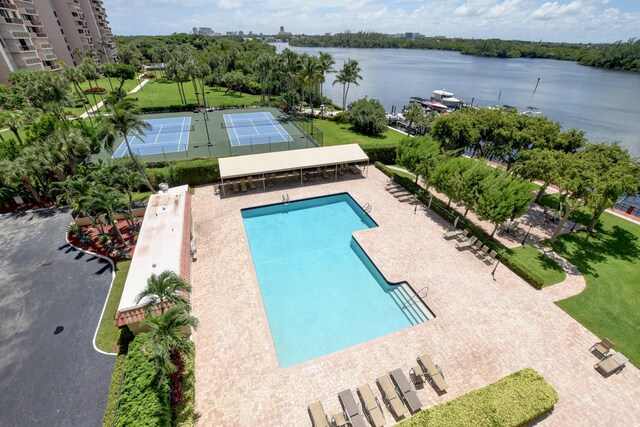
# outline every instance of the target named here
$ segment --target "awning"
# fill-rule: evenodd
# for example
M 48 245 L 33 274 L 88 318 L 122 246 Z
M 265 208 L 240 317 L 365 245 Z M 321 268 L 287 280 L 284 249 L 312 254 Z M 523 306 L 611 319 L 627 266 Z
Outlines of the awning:
M 339 164 L 368 162 L 369 158 L 358 144 L 343 145 L 302 149 L 222 158 L 219 159 L 220 175 L 223 180 L 231 178 L 293 170 L 327 166 Z

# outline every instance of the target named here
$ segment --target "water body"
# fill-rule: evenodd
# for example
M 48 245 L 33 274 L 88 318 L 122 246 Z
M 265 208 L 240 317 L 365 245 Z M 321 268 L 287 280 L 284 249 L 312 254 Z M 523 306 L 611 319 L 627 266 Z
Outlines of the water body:
M 295 52 L 317 55 L 320 50 L 330 53 L 336 60 L 336 69 L 348 58 L 359 60 L 363 80 L 359 86 L 351 86 L 348 102 L 367 96 L 379 100 L 388 112 L 394 104 L 400 110 L 412 96 L 429 97 L 434 89 L 446 89 L 465 102 L 483 106 L 508 103 L 522 110 L 529 106 L 538 107 L 550 119 L 561 122 L 565 130 L 574 127 L 585 131 L 590 142 L 608 142 L 619 141 L 634 157 L 640 157 L 640 73 L 617 71 L 582 66 L 572 62 L 541 59 L 510 59 L 475 57 L 447 51 L 392 49 L 320 48 L 289 47 Z M 331 86 L 334 79 L 330 74 L 322 90 L 337 103 L 341 102 L 341 85 Z M 288 44 L 276 44 L 279 53 Z M 534 88 L 539 77 L 541 82 L 534 94 Z

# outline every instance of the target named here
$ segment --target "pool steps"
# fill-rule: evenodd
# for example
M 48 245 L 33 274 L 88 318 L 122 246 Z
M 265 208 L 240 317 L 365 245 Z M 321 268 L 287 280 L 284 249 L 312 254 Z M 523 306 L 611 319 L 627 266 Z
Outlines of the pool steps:
M 393 286 L 394 288 L 390 293 L 392 298 L 414 326 L 415 325 L 436 318 L 433 314 L 411 287 L 405 282 Z

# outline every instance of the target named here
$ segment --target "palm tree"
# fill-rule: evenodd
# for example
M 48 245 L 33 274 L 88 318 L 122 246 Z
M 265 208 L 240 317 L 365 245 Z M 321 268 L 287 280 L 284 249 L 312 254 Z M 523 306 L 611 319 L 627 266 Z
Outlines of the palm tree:
M 162 384 L 164 377 L 176 371 L 176 367 L 172 360 L 172 356 L 176 354 L 180 356 L 193 356 L 194 352 L 194 347 L 188 336 L 188 331 L 197 329 L 198 321 L 195 317 L 191 315 L 188 307 L 184 305 L 174 305 L 158 316 L 147 316 L 141 324 L 148 329 L 145 338 L 144 350 L 148 353 L 152 354 L 159 374 L 160 374 L 158 385 Z
M 287 48 L 281 53 L 281 67 L 287 82 L 287 88 L 291 95 L 291 100 L 290 104 L 291 108 L 295 108 L 295 87 L 296 77 L 302 66 L 299 55 Z
M 420 120 L 424 115 L 424 110 L 419 104 L 411 102 L 408 107 L 404 113 L 404 116 L 409 122 L 407 126 L 407 133 L 410 133 L 413 124 L 420 121 Z
M 148 130 L 152 127 L 146 122 L 138 117 L 139 110 L 134 100 L 130 98 L 117 99 L 110 97 L 105 105 L 107 112 L 103 119 L 107 133 L 106 147 L 113 150 L 113 143 L 119 135 L 123 135 L 128 152 L 136 168 L 152 193 L 155 192 L 142 167 L 132 151 L 128 137 L 129 132 L 133 131 L 139 134 L 144 134 L 144 130 Z
M 122 194 L 115 190 L 110 190 L 100 194 L 94 200 L 94 207 L 103 214 L 107 223 L 112 226 L 121 242 L 126 246 L 127 244 L 119 229 L 114 217 L 122 208 L 124 204 L 122 198 Z
M 133 212 L 132 214 L 134 199 L 134 191 L 139 188 L 142 183 L 142 180 L 137 172 L 129 171 L 120 171 L 116 170 L 116 174 L 114 177 L 114 183 L 119 190 L 125 193 L 126 197 L 127 218 L 131 227 L 133 225 Z
M 90 58 L 86 58 L 82 62 L 78 68 L 81 71 L 88 82 L 91 90 L 93 88 L 92 81 L 96 81 L 99 77 L 98 69 L 94 60 Z M 95 95 L 95 92 L 92 92 L 94 100 L 94 103 L 97 103 Z M 100 97 L 104 102 L 104 99 L 101 93 L 99 93 Z M 98 86 L 96 82 L 96 89 Z
M 337 83 L 341 84 L 343 87 L 343 94 L 342 107 L 344 111 L 346 108 L 346 101 L 349 89 L 351 84 L 359 85 L 359 80 L 362 80 L 362 76 L 360 75 L 361 69 L 359 66 L 358 61 L 349 59 L 343 64 L 343 67 L 337 75 L 335 81 L 334 79 L 333 86 Z
M 28 123 L 28 118 L 26 114 L 21 110 L 2 110 L 0 113 L 0 128 L 4 127 L 8 127 L 15 136 L 21 146 L 23 142 L 20 136 L 18 129 Z
M 73 84 L 75 91 L 79 98 L 86 107 L 85 110 L 86 112 L 91 104 L 87 94 L 86 94 L 79 85 L 87 80 L 81 70 L 76 67 L 65 67 L 63 71 L 64 77 Z M 91 115 L 88 115 L 91 124 L 93 125 Z M 84 100 L 86 99 L 86 105 Z
M 136 296 L 136 305 L 144 299 L 148 297 L 149 301 L 146 305 L 145 310 L 149 315 L 153 310 L 156 304 L 160 307 L 161 313 L 165 313 L 165 301 L 176 305 L 181 305 L 190 306 L 185 294 L 191 291 L 191 286 L 175 273 L 169 270 L 166 270 L 158 275 L 153 274 L 148 278 L 146 288 Z
M 320 90 L 320 94 L 321 102 L 324 103 L 323 89 L 323 85 L 325 81 L 325 76 L 326 74 L 335 72 L 333 65 L 335 65 L 335 61 L 331 54 L 325 52 L 319 51 L 319 62 L 322 69 L 322 76 L 319 82 L 318 82 Z
M 276 64 L 273 55 L 263 54 L 256 59 L 254 66 L 259 75 L 261 88 L 261 101 L 265 101 L 265 89 L 269 88 L 267 91 L 267 97 L 270 92 L 270 84 L 274 69 Z
M 27 153 L 24 154 L 12 161 L 2 159 L 0 162 L 0 182 L 10 185 L 20 183 L 31 194 L 35 201 L 39 203 L 42 202 L 42 197 L 31 180 L 35 175 L 38 165 L 37 160 Z
M 301 111 L 302 109 L 302 101 L 304 98 L 304 89 L 308 88 L 309 102 L 311 106 L 311 111 L 313 115 L 313 109 L 312 90 L 317 88 L 317 83 L 322 79 L 323 73 L 322 67 L 317 57 L 308 55 L 303 57 L 302 64 L 299 74 L 299 78 L 301 82 L 301 89 L 302 93 L 301 102 Z

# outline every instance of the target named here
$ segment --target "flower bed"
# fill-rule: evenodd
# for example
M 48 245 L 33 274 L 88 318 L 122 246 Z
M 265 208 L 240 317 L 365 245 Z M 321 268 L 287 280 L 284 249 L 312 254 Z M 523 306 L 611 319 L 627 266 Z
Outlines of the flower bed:
M 128 245 L 127 247 L 122 247 L 122 243 L 117 235 L 113 230 L 113 226 L 104 224 L 103 228 L 105 234 L 111 237 L 111 245 L 101 241 L 101 234 L 99 228 L 92 226 L 71 226 L 67 233 L 68 240 L 74 246 L 81 248 L 90 252 L 108 257 L 115 262 L 121 259 L 127 259 L 132 257 L 135 248 L 137 232 L 138 228 L 131 230 L 126 220 L 123 219 L 116 222 L 117 226 Z

